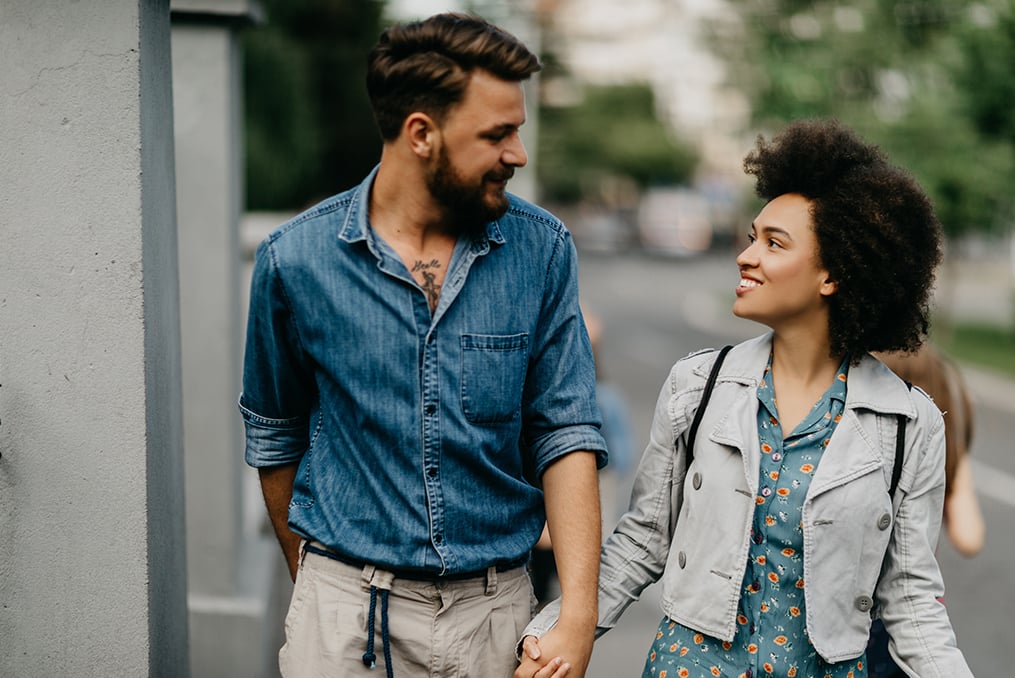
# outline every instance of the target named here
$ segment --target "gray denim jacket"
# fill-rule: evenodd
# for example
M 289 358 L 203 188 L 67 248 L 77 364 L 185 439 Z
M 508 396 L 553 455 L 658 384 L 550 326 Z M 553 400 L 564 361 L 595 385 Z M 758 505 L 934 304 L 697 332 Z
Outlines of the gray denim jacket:
M 872 617 L 880 614 L 892 639 L 891 651 L 899 665 L 911 676 L 951 678 L 971 676 L 942 603 L 943 583 L 934 553 L 942 516 L 945 448 L 941 413 L 922 391 L 908 386 L 872 356 L 866 356 L 850 369 L 845 410 L 814 477 L 803 506 L 805 596 L 808 634 L 817 652 L 829 663 L 857 657 L 865 651 Z M 648 585 L 663 578 L 662 609 L 668 617 L 702 633 L 728 641 L 734 639 L 738 599 L 748 556 L 749 538 L 759 480 L 760 456 L 756 419 L 758 404 L 756 391 L 771 350 L 771 333 L 735 346 L 727 356 L 698 431 L 694 459 L 685 476 L 686 435 L 716 353 L 708 350 L 681 359 L 672 369 L 658 399 L 650 439 L 637 472 L 629 509 L 602 548 L 597 635 L 607 632 Z M 894 457 L 898 413 L 907 416 L 905 461 L 893 504 L 888 493 Z M 552 602 L 531 623 L 524 634 L 541 636 L 554 625 L 560 607 Z

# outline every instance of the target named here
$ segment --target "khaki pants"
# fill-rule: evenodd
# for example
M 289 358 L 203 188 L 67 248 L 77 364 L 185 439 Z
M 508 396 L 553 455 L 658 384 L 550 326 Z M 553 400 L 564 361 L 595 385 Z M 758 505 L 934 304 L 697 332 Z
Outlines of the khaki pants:
M 492 567 L 486 576 L 457 581 L 433 582 L 401 579 L 371 566 L 358 568 L 312 553 L 303 554 L 285 625 L 286 642 L 279 654 L 279 666 L 284 678 L 334 677 L 339 678 L 382 678 L 386 669 L 382 621 L 381 591 L 388 591 L 388 633 L 393 675 L 397 678 L 511 678 L 517 665 L 515 646 L 531 616 L 534 602 L 530 580 L 524 567 L 498 573 Z M 372 586 L 378 588 L 373 632 L 376 667 L 373 671 L 362 661 L 369 640 L 368 627 Z

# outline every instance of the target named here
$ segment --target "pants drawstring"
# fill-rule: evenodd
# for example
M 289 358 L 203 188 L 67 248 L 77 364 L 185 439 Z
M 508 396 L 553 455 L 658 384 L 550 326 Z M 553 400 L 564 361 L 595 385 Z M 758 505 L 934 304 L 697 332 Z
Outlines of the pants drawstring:
M 393 671 L 391 657 L 388 616 L 388 604 L 389 590 L 380 588 L 381 604 L 381 629 L 383 650 L 387 678 L 393 678 Z M 364 665 L 371 669 L 376 669 L 376 656 L 374 652 L 374 640 L 375 616 L 378 587 L 371 585 L 370 590 L 370 605 L 368 615 L 368 630 L 367 647 L 362 659 Z

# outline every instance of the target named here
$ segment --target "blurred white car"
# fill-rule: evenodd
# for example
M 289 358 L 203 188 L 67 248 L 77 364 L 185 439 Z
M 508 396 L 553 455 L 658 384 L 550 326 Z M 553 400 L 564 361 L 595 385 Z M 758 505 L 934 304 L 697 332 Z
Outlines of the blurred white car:
M 706 252 L 712 244 L 713 232 L 709 202 L 697 192 L 684 188 L 654 188 L 647 191 L 642 197 L 638 211 L 637 222 L 639 239 L 645 251 L 678 256 L 687 256 Z

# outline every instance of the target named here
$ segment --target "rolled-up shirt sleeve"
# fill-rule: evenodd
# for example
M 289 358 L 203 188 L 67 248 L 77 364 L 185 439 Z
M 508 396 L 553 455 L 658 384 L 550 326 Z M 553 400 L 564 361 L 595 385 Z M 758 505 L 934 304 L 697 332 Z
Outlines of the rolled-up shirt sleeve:
M 297 321 L 269 238 L 260 245 L 256 253 L 252 277 L 243 370 L 243 384 L 238 406 L 246 431 L 245 460 L 252 467 L 267 467 L 299 462 L 308 446 L 311 415 L 317 401 L 317 390 L 312 364 L 303 347 Z
M 545 290 L 540 316 L 540 330 L 535 335 L 523 409 L 525 428 L 524 436 L 538 477 L 548 466 L 562 456 L 575 450 L 595 453 L 598 468 L 604 468 L 608 458 L 606 444 L 600 432 L 601 420 L 595 397 L 595 369 L 591 345 L 579 305 L 578 286 L 577 253 L 569 234 L 561 226 L 546 273 Z

